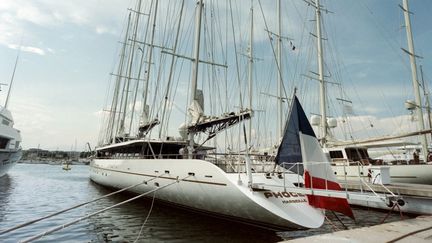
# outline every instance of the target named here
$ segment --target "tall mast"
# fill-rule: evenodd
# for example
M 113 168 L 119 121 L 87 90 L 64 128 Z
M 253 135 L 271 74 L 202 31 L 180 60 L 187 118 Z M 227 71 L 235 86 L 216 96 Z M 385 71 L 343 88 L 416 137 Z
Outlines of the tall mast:
M 136 79 L 137 81 L 135 87 L 134 95 L 133 106 L 131 110 L 129 129 L 129 134 L 130 134 L 132 127 L 133 120 L 135 112 L 135 108 L 138 95 L 140 81 L 141 79 L 142 70 L 144 67 L 143 62 L 144 64 L 145 53 L 144 49 L 147 44 L 146 40 L 147 38 L 147 32 L 150 28 L 150 20 L 148 20 L 145 29 L 143 42 L 143 48 L 138 47 L 138 50 L 141 50 L 142 54 L 141 55 L 140 61 L 138 66 L 138 70 Z M 150 7 L 149 14 L 140 13 L 141 9 L 137 9 L 137 14 L 143 14 L 149 16 L 151 15 L 153 6 L 153 0 L 150 5 Z M 156 4 L 155 11 L 155 16 L 157 13 L 157 2 Z M 150 50 L 152 50 L 153 46 L 153 42 L 150 45 Z M 137 130 L 140 131 L 140 123 Z M 143 89 L 143 92 L 146 92 L 147 89 Z M 139 43 L 141 43 L 139 41 L 135 40 Z M 140 136 L 140 133 L 138 133 L 138 136 Z
M 116 125 L 115 120 L 117 113 L 117 106 L 120 89 L 120 85 L 122 77 L 124 63 L 126 52 L 127 41 L 129 33 L 129 29 L 131 20 L 131 13 L 129 13 L 128 18 L 127 28 L 126 29 L 125 36 L 121 53 L 120 62 L 118 67 L 118 71 L 116 75 L 116 82 L 111 106 L 110 111 L 111 112 L 110 117 L 108 128 L 109 134 L 108 139 L 108 143 L 115 143 L 115 138 L 117 135 L 114 131 L 115 123 Z
M 281 140 L 282 134 L 282 129 L 283 131 L 282 124 L 283 124 L 282 119 L 283 115 L 282 114 L 282 99 L 283 95 L 282 88 L 282 57 L 282 37 L 281 28 L 282 30 L 281 21 L 281 0 L 278 0 L 277 4 L 278 20 L 278 29 L 277 50 L 277 58 L 278 66 L 277 64 L 278 70 L 277 74 L 278 80 L 277 87 L 279 92 L 278 97 L 279 95 L 278 102 L 278 117 L 277 134 L 277 138 Z
M 175 63 L 175 57 L 173 56 L 171 60 L 169 77 L 168 78 L 168 82 L 166 91 L 164 99 L 164 103 L 162 113 L 161 123 L 162 125 L 159 131 L 159 138 L 162 138 L 163 126 L 165 120 L 167 103 L 168 103 L 168 97 L 172 80 L 174 63 Z M 176 36 L 174 45 L 173 49 L 173 53 L 176 53 L 177 49 L 178 42 L 182 20 L 184 7 L 184 0 L 182 0 L 182 2 L 179 17 L 179 21 L 177 27 Z
M 203 0 L 198 0 L 197 5 L 196 11 L 195 28 L 194 47 L 193 54 L 192 77 L 191 84 L 191 93 L 190 104 L 192 105 L 195 101 L 197 99 L 196 95 L 197 87 L 198 72 L 199 64 L 200 44 L 201 28 L 202 13 L 203 5 Z M 194 138 L 195 132 L 189 132 L 189 157 L 191 160 L 194 147 Z M 189 121 L 192 122 L 192 114 L 189 118 Z
M 21 51 L 21 45 L 16 58 L 14 67 L 10 82 L 8 91 L 4 107 L 6 110 L 8 105 L 11 92 L 13 83 L 16 70 L 18 61 L 19 60 L 19 56 Z
M 431 129 L 432 127 L 430 104 L 429 96 L 429 92 L 427 86 L 426 86 L 424 81 L 422 65 L 420 65 L 420 72 L 422 84 L 423 90 L 423 94 L 426 101 L 425 100 L 426 104 L 427 117 L 428 125 L 428 129 Z M 432 137 L 432 134 L 431 135 Z
M 171 60 L 170 68 L 170 72 L 168 77 L 168 81 L 167 88 L 165 93 L 165 97 L 164 104 L 162 111 L 162 117 L 161 122 L 162 126 L 159 130 L 159 139 L 160 137 L 161 139 L 164 126 L 166 109 L 168 102 L 168 98 L 169 92 L 171 85 L 172 77 L 174 73 L 173 69 L 174 65 L 175 57 L 173 56 Z M 180 10 L 179 21 L 177 26 L 177 30 L 176 37 L 174 42 L 173 53 L 177 53 L 177 47 L 178 41 L 180 34 L 180 29 L 183 17 L 184 1 L 185 0 L 182 0 L 181 8 Z
M 248 74 L 249 94 L 249 109 L 252 110 L 252 105 L 253 85 L 253 16 L 254 18 L 253 11 L 253 0 L 251 0 L 251 5 L 250 12 L 251 16 L 250 25 L 250 31 L 249 48 L 248 59 L 249 57 L 248 70 Z M 252 119 L 249 119 L 248 140 L 249 141 L 251 141 Z
M 147 71 L 145 79 L 145 83 L 143 103 L 143 115 L 145 119 L 144 122 L 148 122 L 148 114 L 147 105 L 148 89 L 150 78 L 151 65 L 152 61 L 154 44 L 154 40 L 156 25 L 156 20 L 158 5 L 158 0 L 156 0 L 154 13 L 153 17 L 152 28 L 151 39 L 150 46 L 147 63 L 147 67 L 146 71 Z
M 123 106 L 123 115 L 120 122 L 120 128 L 119 133 L 124 133 L 119 135 L 121 136 L 126 136 L 125 131 L 125 126 L 126 112 L 128 104 L 129 91 L 130 81 L 131 83 L 132 68 L 134 60 L 135 51 L 138 26 L 140 15 L 139 10 L 140 12 L 141 6 L 141 0 L 138 1 L 138 2 L 134 28 L 132 38 L 132 44 L 131 49 L 130 47 L 131 52 L 129 57 L 128 70 L 126 77 L 127 81 L 126 82 L 126 87 L 125 100 Z
M 410 60 L 412 75 L 413 88 L 414 90 L 416 103 L 417 117 L 420 131 L 425 129 L 423 116 L 422 105 L 419 85 L 418 78 L 417 74 L 416 59 L 413 40 L 409 13 L 408 0 L 403 0 L 403 9 L 405 20 L 406 30 L 408 49 Z M 425 162 L 427 158 L 428 151 L 426 134 L 422 135 L 421 134 L 422 152 L 421 150 Z
M 326 90 L 324 78 L 323 59 L 322 37 L 321 30 L 321 10 L 319 0 L 316 0 L 316 23 L 317 45 L 318 68 L 320 87 L 320 102 L 321 124 L 321 143 L 324 147 L 326 146 L 327 132 L 328 131 L 327 126 L 326 103 Z

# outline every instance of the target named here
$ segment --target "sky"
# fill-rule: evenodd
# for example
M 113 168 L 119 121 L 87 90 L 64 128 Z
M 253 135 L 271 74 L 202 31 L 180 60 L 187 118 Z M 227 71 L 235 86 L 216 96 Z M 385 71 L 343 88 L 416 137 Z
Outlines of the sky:
M 33 148 L 70 150 L 76 146 L 76 150 L 84 150 L 87 141 L 94 147 L 97 141 L 111 73 L 114 69 L 119 53 L 121 34 L 124 27 L 128 8 L 132 6 L 133 0 L 0 0 L 0 83 L 9 83 L 20 45 L 21 50 L 9 106 L 15 121 L 15 127 L 21 131 L 24 149 Z M 406 36 L 403 27 L 403 18 L 397 0 L 329 0 L 320 2 L 332 13 L 323 14 L 329 55 L 335 59 L 328 62 L 330 72 L 342 82 L 346 96 L 353 101 L 353 109 L 356 116 L 349 119 L 361 123 L 352 128 L 354 134 L 359 131 L 364 135 L 366 127 L 370 128 L 372 123 L 375 130 L 367 132 L 368 136 L 413 129 L 415 122 L 405 125 L 393 117 L 410 118 L 409 112 L 404 109 L 404 101 L 413 98 L 410 68 L 407 55 L 401 51 L 401 47 L 406 48 Z M 432 49 L 430 45 L 432 39 L 431 18 L 432 2 L 427 0 L 410 1 L 416 53 L 424 58 L 418 61 L 423 67 L 426 82 L 432 78 Z M 292 38 L 297 51 L 287 54 L 284 61 L 289 62 L 293 56 L 299 55 L 307 49 L 300 36 L 304 33 L 303 25 L 309 25 L 301 12 L 308 7 L 302 0 L 284 1 L 283 9 L 288 13 L 283 15 L 284 25 L 283 34 Z M 256 37 L 258 57 L 271 56 L 266 49 L 260 47 L 260 42 L 267 41 L 267 35 L 260 35 Z M 274 10 L 274 1 L 261 0 L 265 13 Z M 4 104 L 8 86 L 1 86 L 0 104 Z M 239 14 L 248 15 L 249 6 L 238 8 Z M 269 19 L 269 26 L 274 29 L 275 21 Z M 257 29 L 263 29 L 263 23 L 257 21 Z M 288 69 L 293 68 L 295 64 L 287 64 Z M 303 94 L 302 99 L 312 107 Z M 255 2 L 255 9 L 260 7 Z M 311 108 L 311 113 L 318 111 Z

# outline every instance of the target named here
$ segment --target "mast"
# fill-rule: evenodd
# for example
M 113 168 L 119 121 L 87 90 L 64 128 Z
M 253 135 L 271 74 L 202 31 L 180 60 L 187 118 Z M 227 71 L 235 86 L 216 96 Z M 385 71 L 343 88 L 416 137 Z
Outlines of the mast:
M 134 94 L 134 98 L 132 103 L 133 105 L 131 111 L 129 127 L 129 134 L 131 133 L 133 120 L 134 120 L 135 110 L 137 98 L 138 96 L 142 70 L 144 66 L 145 51 L 144 51 L 146 43 L 147 36 L 147 32 L 149 28 L 150 23 L 149 19 L 145 28 L 144 41 L 142 42 L 143 46 L 142 48 L 138 46 L 138 50 L 142 51 L 141 52 L 141 56 L 140 61 L 138 65 L 138 70 L 137 74 Z M 152 0 L 150 7 L 149 14 L 145 14 L 141 12 L 141 9 L 137 9 L 136 13 L 138 14 L 142 14 L 148 16 L 150 16 L 152 12 L 153 1 Z M 155 15 L 157 12 L 157 3 L 156 6 Z M 135 39 L 136 42 L 141 43 L 140 41 L 136 40 Z M 138 131 L 139 132 L 140 128 L 138 125 Z M 141 135 L 138 133 L 138 137 Z M 152 45 L 151 48 L 153 48 Z M 145 92 L 147 91 L 142 91 Z
M 248 70 L 248 74 L 249 94 L 249 109 L 252 110 L 252 106 L 253 84 L 253 16 L 254 18 L 253 11 L 253 0 L 251 0 L 251 5 L 250 12 L 251 16 L 250 25 L 250 31 L 249 48 L 248 59 L 249 57 Z M 249 141 L 251 141 L 252 119 L 249 119 L 248 140 Z
M 431 129 L 432 127 L 430 104 L 429 96 L 429 92 L 426 86 L 424 81 L 422 65 L 420 65 L 420 72 L 422 84 L 423 90 L 423 94 L 425 98 L 426 102 L 426 106 L 428 125 L 428 129 Z M 432 136 L 432 134 L 430 135 Z M 432 137 L 430 138 L 432 139 Z
M 119 131 L 120 135 L 126 137 L 125 128 L 126 110 L 127 110 L 129 94 L 129 88 L 131 80 L 133 62 L 134 60 L 135 51 L 138 26 L 140 15 L 139 11 L 141 8 L 141 0 L 138 1 L 138 2 L 134 28 L 132 36 L 132 41 L 131 52 L 129 58 L 128 69 L 126 77 L 127 81 L 126 82 L 126 89 L 124 104 L 123 111 L 123 115 L 120 122 L 120 127 Z
M 252 78 L 253 72 L 253 18 L 253 0 L 251 0 L 250 13 L 251 13 L 250 28 L 249 50 L 248 56 L 249 60 L 248 65 L 248 75 L 249 95 L 249 109 L 252 110 L 252 88 L 253 76 Z M 246 173 L 248 177 L 248 186 L 251 187 L 253 183 L 251 161 L 248 154 L 249 150 L 249 144 L 251 140 L 252 119 L 249 119 L 249 124 L 248 133 L 245 139 L 246 150 L 245 164 L 246 162 Z
M 200 48 L 201 26 L 203 4 L 203 0 L 198 0 L 197 4 L 195 20 L 195 31 L 194 44 L 193 59 L 192 72 L 191 89 L 191 93 L 190 104 L 193 105 L 197 98 L 196 92 L 197 90 L 197 82 L 198 76 L 199 60 Z M 192 159 L 193 157 L 192 155 L 194 147 L 194 138 L 195 132 L 189 131 L 189 146 L 188 150 L 189 154 L 189 158 Z M 189 118 L 190 123 L 192 123 L 192 114 Z
M 147 123 L 149 119 L 148 115 L 147 102 L 148 93 L 148 89 L 150 78 L 151 65 L 152 61 L 154 44 L 154 40 L 156 25 L 156 20 L 158 5 L 158 0 L 156 0 L 155 7 L 155 11 L 153 16 L 153 20 L 151 38 L 150 46 L 147 63 L 147 67 L 146 71 L 147 71 L 145 79 L 145 86 L 144 90 L 143 115 L 144 120 L 143 118 L 144 123 Z
M 122 76 L 125 57 L 126 53 L 127 41 L 128 38 L 131 19 L 131 13 L 129 13 L 128 18 L 127 28 L 126 29 L 125 36 L 121 53 L 120 62 L 118 67 L 118 71 L 116 77 L 116 83 L 114 91 L 113 98 L 110 110 L 111 113 L 108 127 L 109 134 L 108 139 L 108 143 L 115 143 L 115 138 L 117 135 L 114 131 L 115 123 L 116 125 L 115 120 L 117 113 L 117 108 L 118 98 L 120 90 L 121 76 Z M 119 117 L 120 119 L 120 115 L 119 113 Z
M 321 143 L 324 148 L 326 146 L 326 142 L 328 129 L 327 130 L 326 99 L 325 93 L 326 91 L 323 69 L 323 55 L 321 27 L 321 9 L 320 5 L 319 0 L 316 0 L 315 5 L 316 3 L 316 21 L 317 43 L 317 48 L 318 66 L 318 70 L 320 86 L 320 102 L 321 124 Z
M 16 70 L 18 61 L 19 60 L 19 56 L 21 51 L 21 45 L 16 58 L 14 67 L 10 82 L 8 91 L 7 96 L 4 107 L 6 110 L 8 105 L 11 92 L 13 83 Z
M 283 115 L 282 114 L 282 99 L 283 95 L 282 90 L 283 83 L 282 78 L 282 43 L 281 28 L 282 30 L 281 21 L 281 0 L 278 0 L 277 4 L 278 20 L 278 31 L 277 50 L 278 50 L 277 54 L 278 70 L 277 75 L 278 79 L 277 88 L 279 92 L 278 97 L 279 95 L 278 104 L 278 118 L 277 133 L 278 139 L 281 139 L 282 135 L 282 129 L 283 131 L 282 124 L 283 124 L 282 119 Z
M 408 4 L 408 0 L 403 0 L 403 9 L 405 20 L 408 49 L 408 52 L 410 60 L 412 75 L 413 89 L 414 89 L 416 104 L 417 116 L 419 128 L 420 130 L 424 130 L 425 128 L 423 116 L 422 105 L 419 85 L 418 78 L 417 74 L 416 59 L 413 40 L 412 33 L 410 18 L 409 13 L 410 15 Z M 427 157 L 428 151 L 426 134 L 422 135 L 421 136 L 422 150 L 421 152 L 425 161 L 427 161 Z
M 161 138 L 163 130 L 163 125 L 165 120 L 167 103 L 168 103 L 168 98 L 171 84 L 172 80 L 174 63 L 175 63 L 175 57 L 173 56 L 171 60 L 169 77 L 168 78 L 168 82 L 166 91 L 164 99 L 164 103 L 163 107 L 162 114 L 161 122 L 162 126 L 159 131 L 159 138 Z M 176 53 L 177 49 L 178 42 L 182 20 L 184 7 L 184 0 L 182 0 L 182 3 L 180 11 L 179 20 L 177 27 L 176 36 L 174 45 L 173 49 L 173 53 Z

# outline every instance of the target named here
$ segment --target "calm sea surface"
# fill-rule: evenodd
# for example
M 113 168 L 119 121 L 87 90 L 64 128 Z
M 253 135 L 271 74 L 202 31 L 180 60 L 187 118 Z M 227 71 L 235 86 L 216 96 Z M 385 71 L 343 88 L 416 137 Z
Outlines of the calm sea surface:
M 154 203 L 150 216 L 143 227 L 144 222 L 149 213 L 152 203 L 152 199 L 139 199 L 100 214 L 57 232 L 43 238 L 38 242 L 135 242 L 200 242 L 276 242 L 282 240 L 332 232 L 337 228 L 343 229 L 342 225 L 329 213 L 328 218 L 332 219 L 332 223 L 326 222 L 320 229 L 275 232 L 218 219 Z M 30 164 L 18 164 L 5 176 L 0 179 L 0 231 L 28 221 L 104 195 L 111 191 L 92 182 L 88 179 L 88 166 L 82 166 L 74 165 L 70 171 L 64 171 L 60 165 Z M 10 233 L 0 236 L 0 242 L 17 242 L 96 211 L 131 198 L 132 194 L 123 194 L 110 197 L 46 220 L 34 224 Z M 357 224 L 345 217 L 340 217 L 349 228 L 373 225 L 378 224 L 388 213 L 356 208 L 354 212 L 357 219 Z M 386 222 L 401 220 L 399 215 L 392 213 Z

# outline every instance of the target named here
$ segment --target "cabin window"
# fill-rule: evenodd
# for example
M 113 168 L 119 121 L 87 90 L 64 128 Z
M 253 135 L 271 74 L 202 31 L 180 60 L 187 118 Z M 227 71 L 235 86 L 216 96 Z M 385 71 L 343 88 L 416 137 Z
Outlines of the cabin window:
M 3 124 L 7 126 L 9 126 L 10 122 L 8 120 L 4 119 L 2 120 L 2 124 Z
M 329 152 L 330 156 L 332 159 L 337 158 L 343 158 L 343 154 L 342 151 L 338 150 L 336 151 L 331 151 Z
M 10 139 L 2 137 L 0 137 L 0 149 L 6 149 L 6 147 L 8 144 L 10 140 Z
M 16 141 L 15 145 L 15 149 L 18 149 L 20 144 L 20 141 Z
M 347 158 L 353 161 L 359 161 L 362 159 L 368 159 L 368 157 L 369 157 L 366 149 L 360 148 L 346 148 Z

